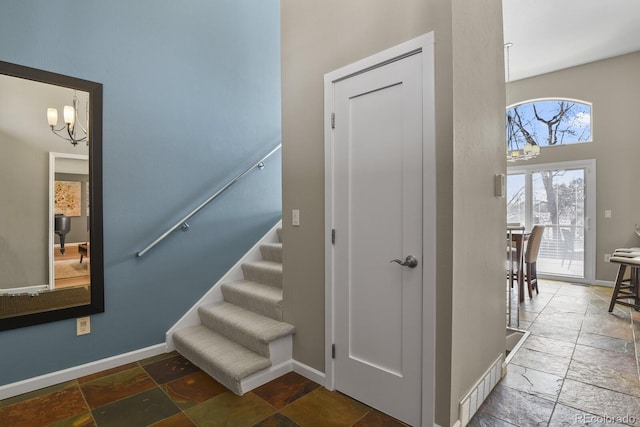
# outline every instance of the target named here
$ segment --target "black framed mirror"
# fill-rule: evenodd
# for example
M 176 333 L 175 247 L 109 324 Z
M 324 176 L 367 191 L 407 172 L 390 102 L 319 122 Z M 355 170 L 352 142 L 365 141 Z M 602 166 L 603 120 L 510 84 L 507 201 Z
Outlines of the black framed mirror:
M 102 189 L 102 84 L 65 75 L 0 61 L 0 331 L 104 312 L 104 285 Z M 64 112 L 64 123 L 59 127 L 55 121 L 58 109 Z

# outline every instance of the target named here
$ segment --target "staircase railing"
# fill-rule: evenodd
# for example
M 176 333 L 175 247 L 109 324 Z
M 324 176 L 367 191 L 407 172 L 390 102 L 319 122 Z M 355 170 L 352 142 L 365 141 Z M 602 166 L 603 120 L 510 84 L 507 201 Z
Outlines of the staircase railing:
M 195 215 L 235 183 L 257 167 L 260 169 L 264 168 L 264 161 L 281 148 L 281 144 L 278 144 L 276 147 L 246 170 L 232 179 L 198 206 L 163 233 L 146 247 L 137 253 L 137 257 L 141 257 L 172 233 L 178 229 L 185 231 L 189 229 L 189 224 L 186 222 Z

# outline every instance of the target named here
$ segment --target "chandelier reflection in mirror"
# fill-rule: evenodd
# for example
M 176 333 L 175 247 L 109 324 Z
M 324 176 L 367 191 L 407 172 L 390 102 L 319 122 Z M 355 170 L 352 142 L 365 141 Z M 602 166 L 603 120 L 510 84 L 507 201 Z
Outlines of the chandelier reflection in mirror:
M 64 105 L 63 114 L 65 124 L 57 130 L 56 128 L 58 121 L 58 110 L 55 108 L 47 108 L 47 117 L 50 128 L 55 135 L 70 142 L 74 146 L 81 142 L 86 142 L 87 146 L 89 144 L 88 119 L 89 118 L 88 103 L 85 104 L 86 115 L 86 124 L 84 127 L 78 119 L 78 100 L 75 91 L 72 102 L 72 105 Z
M 535 141 L 531 142 L 529 137 L 521 150 L 517 145 L 517 141 L 515 137 L 516 133 L 514 118 L 507 112 L 506 116 L 507 122 L 506 124 L 507 128 L 507 152 L 506 154 L 508 162 L 513 162 L 521 160 L 528 160 L 537 156 L 540 154 L 540 146 Z M 506 43 L 504 47 L 506 51 L 506 82 L 510 83 L 510 49 L 513 45 L 513 43 Z

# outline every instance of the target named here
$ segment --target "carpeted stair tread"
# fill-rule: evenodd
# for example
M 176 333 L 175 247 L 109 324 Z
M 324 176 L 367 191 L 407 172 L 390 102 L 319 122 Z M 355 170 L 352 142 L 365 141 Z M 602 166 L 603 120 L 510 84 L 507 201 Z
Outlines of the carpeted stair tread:
M 277 287 L 282 289 L 282 264 L 277 262 L 261 260 L 263 261 L 250 262 L 242 264 L 242 269 L 245 280 L 261 283 Z
M 293 325 L 263 316 L 227 302 L 199 307 L 198 312 L 203 325 L 248 348 L 264 356 L 269 358 L 269 343 L 277 339 L 294 333 L 295 329 Z
M 221 284 L 221 291 L 225 301 L 270 318 L 277 320 L 282 320 L 282 306 L 283 298 L 282 289 L 260 283 L 244 280 L 234 282 L 226 283 Z
M 238 395 L 243 394 L 239 383 L 242 379 L 271 366 L 271 361 L 215 332 L 202 325 L 196 325 L 176 331 L 173 335 L 174 342 L 179 353 Z
M 275 262 L 282 263 L 282 243 L 268 243 L 260 245 L 260 248 L 262 259 L 266 261 L 271 261 Z

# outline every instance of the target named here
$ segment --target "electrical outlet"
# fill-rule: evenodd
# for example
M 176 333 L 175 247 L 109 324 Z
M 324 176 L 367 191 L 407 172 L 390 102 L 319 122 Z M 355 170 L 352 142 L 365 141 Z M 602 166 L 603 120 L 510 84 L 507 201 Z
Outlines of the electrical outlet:
M 88 315 L 87 317 L 77 318 L 77 336 L 87 334 L 91 333 L 90 332 L 90 318 Z
M 607 210 L 604 211 L 604 217 L 608 219 L 612 218 L 612 211 L 607 209 Z
M 610 263 L 611 254 L 609 254 L 605 253 L 604 256 L 604 262 L 608 263 L 609 261 Z
M 296 209 L 294 210 L 292 210 L 292 225 L 295 226 L 299 226 L 300 224 L 300 211 Z

